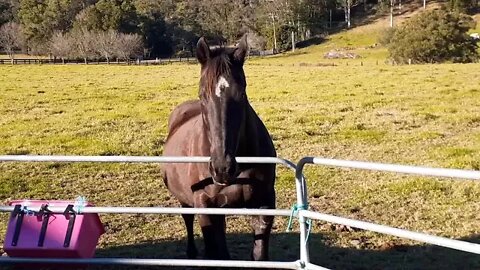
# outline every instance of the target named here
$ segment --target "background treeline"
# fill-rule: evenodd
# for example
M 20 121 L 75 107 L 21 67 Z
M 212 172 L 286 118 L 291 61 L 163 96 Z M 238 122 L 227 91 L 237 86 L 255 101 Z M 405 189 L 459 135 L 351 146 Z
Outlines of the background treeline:
M 52 55 L 59 58 L 72 57 L 86 59 L 100 57 L 107 60 L 114 58 L 143 57 L 152 58 L 176 55 L 181 56 L 190 55 L 198 37 L 203 35 L 219 43 L 231 43 L 245 33 L 249 33 L 249 42 L 254 50 L 262 50 L 269 49 L 284 50 L 291 46 L 292 36 L 297 42 L 324 33 L 326 29 L 332 27 L 330 20 L 336 21 L 338 26 L 350 27 L 352 14 L 366 14 L 374 12 L 388 11 L 391 5 L 400 4 L 400 0 L 161 0 L 0 0 L 1 49 L 8 53 L 18 50 L 34 55 Z M 469 9 L 478 5 L 478 0 L 449 0 L 451 6 L 457 9 Z

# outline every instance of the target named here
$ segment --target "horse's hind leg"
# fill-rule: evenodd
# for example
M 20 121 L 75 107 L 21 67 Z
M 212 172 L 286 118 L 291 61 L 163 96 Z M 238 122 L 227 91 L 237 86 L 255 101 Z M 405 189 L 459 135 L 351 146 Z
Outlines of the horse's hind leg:
M 195 259 L 197 257 L 198 253 L 194 240 L 193 224 L 194 220 L 194 215 L 192 214 L 182 214 L 186 227 L 187 231 L 187 258 L 191 259 Z

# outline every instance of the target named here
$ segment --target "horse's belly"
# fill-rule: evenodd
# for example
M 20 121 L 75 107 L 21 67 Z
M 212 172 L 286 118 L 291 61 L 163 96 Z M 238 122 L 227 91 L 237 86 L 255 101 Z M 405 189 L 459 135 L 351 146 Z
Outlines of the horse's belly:
M 179 201 L 183 204 L 193 206 L 193 193 L 191 187 L 194 184 L 205 178 L 210 177 L 207 164 L 203 163 L 164 163 L 163 167 L 165 178 L 165 182 L 168 188 Z M 209 146 L 205 145 L 205 141 L 202 134 L 202 123 L 201 116 L 197 116 L 192 118 L 174 131 L 169 137 L 164 146 L 163 156 L 209 156 Z

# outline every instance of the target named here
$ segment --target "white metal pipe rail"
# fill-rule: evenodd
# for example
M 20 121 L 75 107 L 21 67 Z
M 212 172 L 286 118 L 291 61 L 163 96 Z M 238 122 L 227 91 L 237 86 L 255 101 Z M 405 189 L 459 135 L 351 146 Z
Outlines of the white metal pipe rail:
M 83 214 L 91 213 L 104 214 L 194 214 L 217 215 L 249 215 L 284 216 L 291 216 L 291 210 L 271 209 L 256 209 L 222 208 L 185 208 L 163 207 L 95 207 L 87 206 L 82 208 L 76 213 Z M 48 206 L 48 209 L 51 213 L 60 214 L 64 213 L 65 207 Z M 0 206 L 0 212 L 11 212 L 14 210 L 14 206 Z M 35 211 L 33 212 L 40 210 L 40 206 L 28 207 L 28 210 Z
M 305 164 L 311 164 L 338 167 L 392 172 L 437 177 L 444 177 L 475 180 L 480 180 L 480 171 L 436 168 L 411 166 L 368 162 L 364 162 L 343 160 L 329 159 L 314 157 L 305 157 L 298 162 L 297 166 L 296 177 L 302 177 Z M 391 227 L 367 222 L 361 221 L 325 214 L 304 210 L 300 210 L 298 214 L 299 218 L 308 218 L 322 220 L 328 222 L 340 224 L 362 229 L 423 242 L 435 245 L 477 254 L 480 254 L 480 244 L 473 243 L 430 235 Z
M 272 269 L 300 269 L 301 265 L 300 261 L 286 262 L 254 261 L 245 261 L 239 260 L 235 261 L 231 260 L 198 260 L 176 259 L 151 259 L 129 258 L 101 258 L 79 259 L 71 259 L 59 258 L 55 259 L 33 258 L 18 258 L 0 257 L 0 264 L 51 264 L 81 264 L 104 265 L 109 265 L 113 264 L 118 265 L 129 265 L 152 266 L 165 266 L 176 267 L 180 266 L 197 267 L 222 267 L 243 268 L 248 267 Z
M 210 161 L 210 157 L 194 156 L 189 157 L 181 156 L 61 156 L 39 155 L 0 155 L 0 162 L 79 162 L 112 163 L 204 163 Z M 241 163 L 276 164 L 284 165 L 294 170 L 296 169 L 295 164 L 288 160 L 275 157 L 236 157 L 236 162 Z
M 476 180 L 480 180 L 480 171 L 452 169 L 438 168 L 414 166 L 380 163 L 356 161 L 344 160 L 330 159 L 315 157 L 303 157 L 297 165 L 297 172 L 303 173 L 303 167 L 307 164 L 313 164 L 336 167 L 350 168 L 367 170 L 391 172 L 420 175 L 424 176 L 441 177 Z
M 306 261 L 284 262 L 262 262 L 240 261 L 179 260 L 159 259 L 135 259 L 113 258 L 78 259 L 47 259 L 25 258 L 0 258 L 0 264 L 5 263 L 62 263 L 111 264 L 146 265 L 171 266 L 192 266 L 215 267 L 245 267 L 295 269 L 305 269 Z M 202 163 L 210 161 L 210 157 L 188 157 L 176 156 L 172 157 L 162 156 L 151 157 L 141 156 L 54 156 L 32 155 L 0 155 L 0 162 L 91 162 L 114 163 Z M 261 209 L 232 209 L 210 208 L 206 209 L 192 208 L 131 207 L 85 207 L 81 209 L 81 213 L 102 213 L 135 214 L 141 213 L 146 214 L 208 214 L 229 215 L 233 214 L 238 215 L 268 215 L 289 216 L 292 214 L 291 210 Z M 236 157 L 237 163 L 280 164 L 286 166 L 296 172 L 295 164 L 285 159 L 273 157 Z M 301 178 L 296 178 L 295 182 L 298 200 L 297 205 L 306 205 L 305 180 L 302 174 Z M 306 250 L 305 237 L 306 239 L 306 223 L 300 223 L 301 230 L 300 235 L 302 238 L 301 243 L 305 243 L 301 249 Z M 9 212 L 13 211 L 14 206 L 0 206 L 0 212 Z M 49 210 L 56 212 L 63 213 L 64 209 L 63 210 L 57 207 L 50 207 Z M 305 258 L 304 251 L 300 257 Z
M 476 254 L 480 254 L 480 244 L 473 243 L 457 240 L 420 233 L 372 223 L 326 214 L 319 213 L 306 210 L 299 211 L 299 216 L 305 216 L 303 217 L 344 225 L 352 227 L 395 236 L 399 237 L 431 244 Z

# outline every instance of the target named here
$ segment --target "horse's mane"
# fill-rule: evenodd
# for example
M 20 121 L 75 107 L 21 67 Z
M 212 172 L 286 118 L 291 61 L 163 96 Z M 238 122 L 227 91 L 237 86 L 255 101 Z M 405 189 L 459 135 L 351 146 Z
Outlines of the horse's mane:
M 222 46 L 217 46 L 210 49 L 210 56 L 209 58 L 202 68 L 201 79 L 200 91 L 200 95 L 204 94 L 208 97 L 214 90 L 219 78 L 222 74 L 226 75 L 230 74 L 231 68 L 230 54 L 233 52 L 234 48 Z

